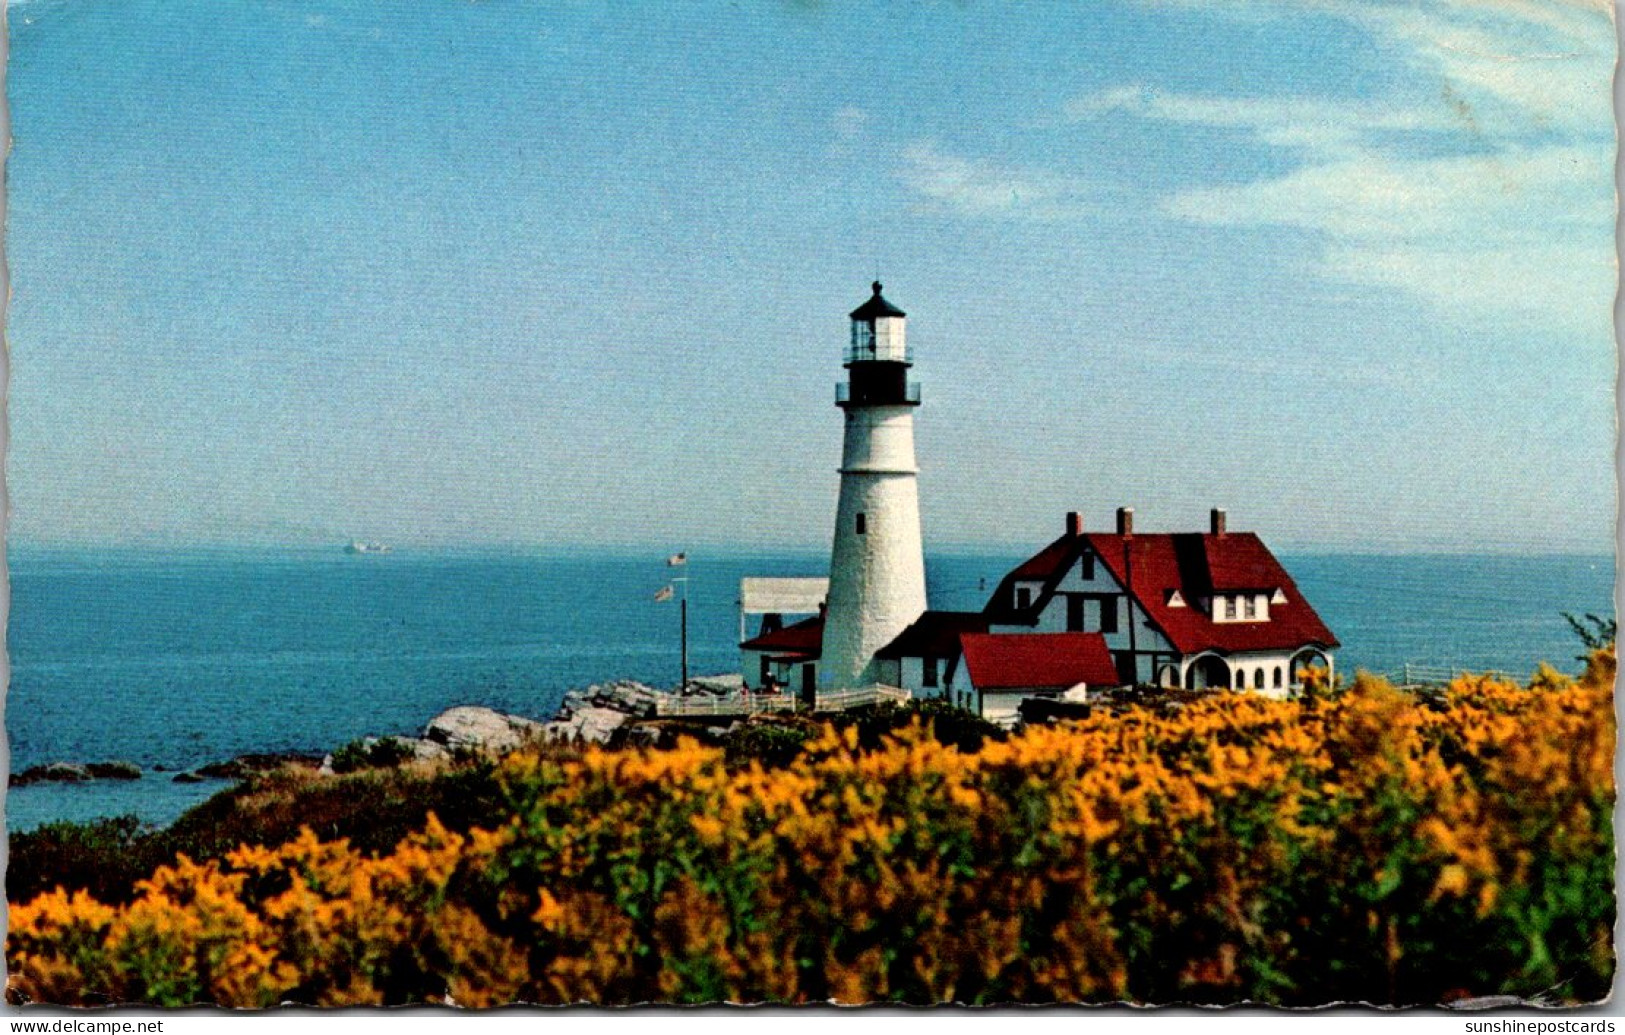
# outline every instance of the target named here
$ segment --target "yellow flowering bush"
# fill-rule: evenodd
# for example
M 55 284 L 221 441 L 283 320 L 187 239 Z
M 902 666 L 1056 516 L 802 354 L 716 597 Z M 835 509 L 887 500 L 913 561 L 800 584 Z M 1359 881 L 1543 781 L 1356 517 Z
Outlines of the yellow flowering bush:
M 279 847 L 244 847 L 213 863 L 179 859 L 144 882 L 130 905 L 115 908 L 58 891 L 12 907 L 8 953 L 13 1001 L 237 1005 L 390 1003 L 875 1001 L 1420 1002 L 1502 993 L 1578 1002 L 1603 996 L 1613 976 L 1612 655 L 1575 682 L 1545 671 L 1532 687 L 1465 677 L 1433 699 L 1404 694 L 1375 679 L 1285 702 L 1223 692 L 1176 709 L 1128 708 L 958 751 L 914 725 L 874 750 L 860 750 L 855 732 L 826 729 L 784 768 L 728 767 L 722 751 L 687 742 L 676 749 L 513 755 L 500 773 L 513 816 L 499 827 L 454 834 L 434 820 L 384 855 L 304 835 Z

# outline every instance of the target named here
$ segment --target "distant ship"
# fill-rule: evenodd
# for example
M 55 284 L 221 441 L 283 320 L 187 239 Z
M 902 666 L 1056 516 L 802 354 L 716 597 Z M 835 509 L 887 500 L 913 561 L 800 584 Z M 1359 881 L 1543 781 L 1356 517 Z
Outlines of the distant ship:
M 365 542 L 357 540 L 350 543 L 345 547 L 345 552 L 352 555 L 361 554 L 386 554 L 392 552 L 392 547 L 386 544 L 375 542 Z

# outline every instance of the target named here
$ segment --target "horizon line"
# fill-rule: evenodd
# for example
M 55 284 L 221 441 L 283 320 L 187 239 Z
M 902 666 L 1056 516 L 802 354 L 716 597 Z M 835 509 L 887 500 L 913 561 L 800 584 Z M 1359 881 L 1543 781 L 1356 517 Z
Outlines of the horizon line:
M 459 551 L 573 553 L 596 551 L 615 554 L 646 553 L 664 558 L 678 552 L 733 556 L 764 553 L 827 554 L 829 543 L 747 541 L 686 543 L 680 539 L 664 541 L 576 542 L 502 539 L 426 540 L 405 539 L 387 542 L 395 553 L 427 554 Z M 1276 553 L 1302 556 L 1325 555 L 1386 557 L 1420 556 L 1527 557 L 1557 556 L 1618 559 L 1619 550 L 1581 544 L 1493 543 L 1434 544 L 1312 543 L 1298 542 L 1270 548 Z M 3 547 L 25 551 L 113 551 L 158 553 L 187 551 L 340 552 L 349 541 L 296 541 L 192 539 L 4 539 Z M 1040 543 L 987 540 L 946 541 L 925 547 L 927 554 L 1028 554 L 1049 544 L 1053 538 Z

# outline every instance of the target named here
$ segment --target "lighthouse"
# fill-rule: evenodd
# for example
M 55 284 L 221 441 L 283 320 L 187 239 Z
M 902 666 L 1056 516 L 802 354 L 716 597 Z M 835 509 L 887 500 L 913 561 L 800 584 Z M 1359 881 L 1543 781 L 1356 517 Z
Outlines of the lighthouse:
M 851 313 L 851 338 L 845 354 L 846 381 L 837 385 L 837 405 L 844 411 L 845 425 L 839 495 L 830 566 L 828 600 L 819 669 L 819 684 L 826 689 L 852 688 L 876 682 L 875 655 L 927 609 L 912 413 L 920 403 L 919 385 L 907 379 L 913 360 L 906 341 L 905 313 L 882 297 L 882 283 L 875 281 L 872 296 Z

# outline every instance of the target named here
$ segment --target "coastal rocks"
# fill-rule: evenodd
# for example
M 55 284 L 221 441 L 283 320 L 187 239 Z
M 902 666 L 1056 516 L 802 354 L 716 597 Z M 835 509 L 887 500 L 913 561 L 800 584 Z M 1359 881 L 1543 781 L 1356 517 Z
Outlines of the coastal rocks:
M 411 751 L 411 762 L 434 762 L 443 760 L 451 757 L 451 749 L 436 741 L 420 738 L 411 738 L 397 737 L 392 739 Z
M 114 761 L 101 763 L 91 763 L 85 767 L 92 779 L 129 780 L 141 779 L 143 773 L 142 769 L 133 763 L 125 761 Z
M 94 780 L 132 780 L 141 778 L 142 770 L 133 763 L 121 761 L 94 763 L 75 763 L 57 762 L 30 767 L 10 777 L 9 784 L 14 787 L 47 782 L 86 782 Z
M 689 681 L 687 692 L 692 693 L 698 692 L 721 696 L 726 696 L 738 693 L 743 689 L 743 679 L 739 673 L 692 677 Z
M 568 743 L 593 744 L 607 746 L 613 743 L 622 729 L 634 717 L 627 712 L 606 707 L 585 706 L 547 724 L 544 728 L 546 737 L 551 740 Z
M 424 738 L 452 751 L 471 750 L 502 754 L 516 750 L 528 740 L 540 737 L 543 725 L 531 719 L 504 714 L 488 707 L 472 706 L 459 706 L 442 713 L 431 720 L 424 732 Z
M 315 769 L 322 763 L 322 757 L 300 753 L 250 753 L 225 761 L 206 764 L 189 771 L 178 773 L 171 781 L 177 783 L 197 783 L 208 779 L 241 780 L 287 766 Z
M 204 778 L 227 779 L 242 779 L 291 765 L 303 768 L 316 768 L 322 760 L 320 756 L 298 753 L 249 753 L 227 761 L 207 764 L 193 771 Z
M 660 692 L 644 684 L 628 680 L 621 680 L 608 683 L 592 685 L 583 690 L 569 692 L 565 695 L 558 718 L 563 718 L 589 707 L 603 708 L 645 718 L 654 716 Z
M 629 730 L 638 730 L 637 721 L 656 717 L 660 692 L 644 684 L 626 679 L 592 686 L 567 693 L 555 718 L 543 727 L 544 736 L 551 741 L 616 747 L 624 740 Z
M 663 738 L 661 729 L 657 726 L 646 724 L 637 724 L 626 728 L 625 744 L 630 747 L 645 748 L 657 748 L 662 746 Z
M 452 751 L 441 743 L 425 739 L 391 735 L 382 737 L 367 737 L 352 743 L 325 757 L 318 770 L 322 775 L 350 772 L 360 769 L 391 768 L 404 764 L 442 761 L 452 757 Z
M 79 782 L 91 780 L 87 765 L 58 762 L 30 767 L 12 776 L 10 780 L 10 786 L 25 786 L 36 783 L 47 782 Z

